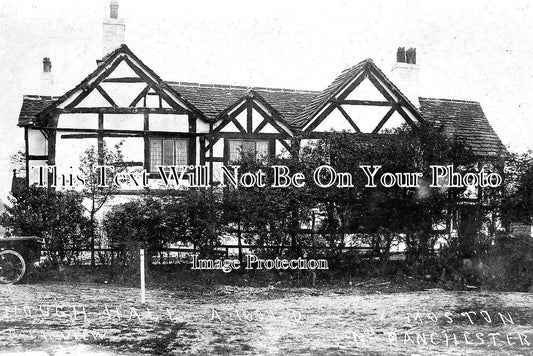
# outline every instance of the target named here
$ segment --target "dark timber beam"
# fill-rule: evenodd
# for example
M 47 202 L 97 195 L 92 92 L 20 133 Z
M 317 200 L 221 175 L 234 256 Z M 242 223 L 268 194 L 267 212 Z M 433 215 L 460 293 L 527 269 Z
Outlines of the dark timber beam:
M 78 105 L 81 101 L 87 97 L 98 84 L 110 74 L 124 59 L 124 57 L 120 57 L 108 68 L 95 78 L 91 85 L 82 88 L 82 92 L 72 102 L 66 106 L 66 109 L 71 109 Z
M 331 100 L 325 105 L 329 104 L 320 115 L 317 116 L 314 121 L 312 121 L 305 131 L 311 131 L 315 129 L 337 106 Z M 368 77 L 368 73 L 365 71 L 357 77 L 353 83 L 349 85 L 339 97 L 339 98 L 334 100 L 344 100 L 356 87 L 360 85 L 362 81 Z
M 138 77 L 121 77 L 119 78 L 107 78 L 103 80 L 103 82 L 118 83 L 142 83 L 146 82 L 142 79 Z
M 97 113 L 120 114 L 136 114 L 143 113 L 166 114 L 181 114 L 185 115 L 189 113 L 188 111 L 184 110 L 179 110 L 167 108 L 155 108 L 133 107 L 82 107 L 78 108 L 74 108 L 69 110 L 65 109 L 58 109 L 58 113 Z
M 275 129 L 279 131 L 279 134 L 283 135 L 287 137 L 291 137 L 290 136 L 275 120 L 275 119 L 270 116 L 258 105 L 254 102 L 253 104 L 253 108 L 258 112 L 259 112 L 264 119 L 265 120 L 272 125 Z
M 384 125 L 396 110 L 396 106 L 393 106 L 384 116 L 373 131 L 372 133 L 378 133 Z
M 191 165 L 195 165 L 196 163 L 196 136 L 195 136 L 188 138 L 188 164 Z M 189 122 L 189 132 L 192 133 L 196 133 L 196 117 L 191 114 L 190 114 L 188 118 Z
M 115 134 L 136 134 L 140 136 L 147 134 L 151 136 L 163 136 L 188 137 L 205 136 L 209 134 L 207 133 L 178 132 L 174 131 L 155 131 L 133 130 L 104 129 L 103 130 L 95 129 L 69 128 L 47 128 L 51 133 L 56 132 L 67 132 L 90 133 L 101 133 L 105 136 Z M 36 128 L 43 128 L 41 127 L 33 127 Z
M 167 101 L 167 103 L 175 109 L 181 111 L 189 111 L 181 107 L 181 105 L 174 100 L 163 90 L 160 85 L 153 80 L 140 69 L 136 67 L 136 65 L 127 57 L 124 59 L 128 65 L 137 75 L 145 80 L 159 95 Z
M 281 140 L 283 139 L 287 139 L 287 136 L 282 134 L 274 133 L 251 133 L 229 132 L 230 133 L 225 132 L 222 136 L 223 138 L 240 139 L 256 139 L 260 140 L 265 139 L 277 139 Z
M 99 84 L 96 88 L 99 93 L 105 98 L 108 103 L 114 107 L 118 107 L 118 106 L 108 94 Z
M 335 100 L 332 102 L 334 102 L 340 105 L 357 105 L 378 106 L 391 106 L 395 104 L 393 102 L 385 101 L 361 100 Z
M 236 110 L 232 113 L 226 116 L 223 120 L 220 125 L 219 125 L 213 130 L 212 131 L 213 135 L 218 133 L 230 122 L 242 112 L 246 109 L 246 104 L 242 105 Z
M 144 168 L 147 172 L 150 171 L 150 155 L 151 157 L 150 150 L 150 140 L 148 135 L 149 129 L 149 113 L 145 112 L 144 114 L 143 129 L 144 131 L 142 135 L 143 136 L 144 146 Z
M 357 132 L 361 132 L 357 125 L 355 123 L 344 109 L 339 105 L 338 104 L 337 108 L 341 113 L 354 129 Z
M 252 126 L 253 127 L 252 123 L 252 119 L 253 109 L 251 103 L 252 105 L 252 101 L 249 97 L 246 101 L 247 109 L 247 128 L 246 132 L 251 133 L 253 132 Z
M 103 166 L 104 162 L 104 138 L 102 132 L 104 129 L 104 114 L 99 112 L 98 117 L 98 123 L 97 144 L 97 150 L 98 164 Z
M 144 98 L 150 89 L 150 87 L 149 85 L 145 87 L 130 104 L 129 107 L 135 107 L 142 98 Z M 145 104 L 144 102 L 144 106 L 146 106 Z
M 46 155 L 28 155 L 27 159 L 29 160 L 27 161 L 32 160 L 48 160 L 48 156 Z

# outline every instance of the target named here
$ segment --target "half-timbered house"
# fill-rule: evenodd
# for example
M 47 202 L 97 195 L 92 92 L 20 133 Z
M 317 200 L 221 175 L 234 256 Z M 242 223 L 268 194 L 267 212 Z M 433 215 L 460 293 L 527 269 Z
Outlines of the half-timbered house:
M 264 159 L 293 151 L 306 141 L 320 138 L 331 130 L 352 132 L 362 137 L 382 134 L 385 130 L 397 127 L 404 123 L 421 127 L 428 125 L 444 126 L 445 130 L 463 141 L 482 160 L 501 160 L 506 150 L 484 114 L 478 102 L 420 97 L 417 88 L 418 67 L 415 50 L 398 48 L 397 61 L 390 76 L 386 74 L 369 58 L 343 71 L 326 89 L 317 91 L 225 85 L 211 85 L 163 80 L 124 44 L 124 22 L 118 18 L 118 4 L 113 0 L 109 18 L 104 21 L 104 52 L 114 47 L 77 86 L 60 96 L 32 95 L 24 96 L 18 124 L 24 130 L 26 159 L 26 185 L 39 181 L 38 172 L 31 167 L 55 165 L 60 171 L 76 164 L 85 150 L 93 145 L 99 151 L 121 142 L 125 165 L 147 169 L 153 182 L 158 182 L 158 165 L 209 165 L 213 180 L 218 180 L 221 165 L 234 163 L 243 151 Z M 50 59 L 44 60 L 44 72 L 50 72 Z

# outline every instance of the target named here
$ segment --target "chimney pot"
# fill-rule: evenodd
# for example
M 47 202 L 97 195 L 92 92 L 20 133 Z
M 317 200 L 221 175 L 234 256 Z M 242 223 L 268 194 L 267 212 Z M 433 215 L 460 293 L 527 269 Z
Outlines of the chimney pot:
M 50 73 L 52 65 L 49 57 L 44 57 L 43 60 L 43 72 L 48 73 Z
M 405 63 L 406 61 L 406 57 L 405 48 L 403 47 L 398 47 L 397 54 L 397 62 L 400 63 Z
M 406 52 L 406 63 L 412 64 L 416 64 L 416 49 L 414 48 L 409 48 Z
M 118 18 L 118 11 L 119 5 L 117 0 L 112 0 L 110 4 L 110 18 Z
M 391 72 L 391 79 L 393 83 L 397 85 L 402 92 L 416 107 L 420 107 L 419 100 L 419 72 L 420 68 L 416 62 L 416 49 L 411 47 L 405 51 L 405 47 L 399 47 L 397 51 L 397 61 L 394 65 Z
M 102 57 L 105 57 L 109 53 L 114 50 L 118 47 L 125 42 L 125 20 L 121 18 L 118 18 L 118 1 L 112 0 L 110 3 L 110 15 L 108 18 L 105 14 L 103 21 L 103 52 Z

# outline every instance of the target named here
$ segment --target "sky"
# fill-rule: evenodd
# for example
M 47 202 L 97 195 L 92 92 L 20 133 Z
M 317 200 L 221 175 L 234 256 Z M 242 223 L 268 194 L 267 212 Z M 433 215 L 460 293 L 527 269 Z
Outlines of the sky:
M 396 59 L 396 47 L 415 47 L 420 68 L 420 96 L 479 101 L 495 131 L 511 150 L 521 152 L 533 147 L 533 9 L 529 1 L 344 1 L 340 0 L 306 1 L 272 0 L 259 2 L 235 0 L 215 1 L 154 0 L 150 1 L 120 0 L 119 16 L 126 20 L 126 43 L 140 59 L 165 80 L 301 89 L 323 90 L 342 70 L 370 57 L 385 73 L 389 73 Z M 39 94 L 42 57 L 51 57 L 56 94 L 62 95 L 95 69 L 96 59 L 102 56 L 102 19 L 109 13 L 109 0 L 3 0 L 0 4 L 0 111 L 0 201 L 5 201 L 11 184 L 12 170 L 9 160 L 13 153 L 24 146 L 23 129 L 16 126 L 23 94 Z

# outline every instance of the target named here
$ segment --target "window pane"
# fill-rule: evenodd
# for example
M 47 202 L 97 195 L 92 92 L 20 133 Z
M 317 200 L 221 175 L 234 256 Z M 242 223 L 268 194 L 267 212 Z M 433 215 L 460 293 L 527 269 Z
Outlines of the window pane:
M 164 140 L 163 143 L 163 165 L 174 165 L 174 141 L 172 140 Z
M 256 141 L 256 159 L 263 161 L 267 161 L 268 159 L 268 147 L 269 149 L 268 141 Z
M 184 139 L 182 140 L 175 140 L 175 164 L 178 165 L 187 165 L 188 163 L 188 141 Z
M 243 150 L 244 154 L 249 155 L 254 155 L 255 153 L 255 142 L 253 141 L 244 141 L 243 144 Z
M 229 143 L 229 163 L 235 163 L 239 161 L 240 161 L 241 157 L 242 147 L 242 141 L 238 140 L 230 140 Z
M 162 161 L 162 141 L 160 140 L 151 140 L 150 151 L 150 171 L 152 172 L 156 172 L 157 170 L 157 166 L 160 166 Z

